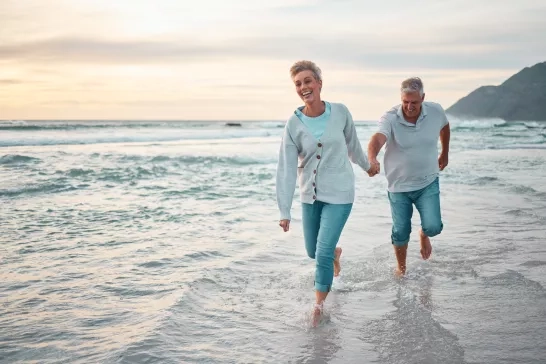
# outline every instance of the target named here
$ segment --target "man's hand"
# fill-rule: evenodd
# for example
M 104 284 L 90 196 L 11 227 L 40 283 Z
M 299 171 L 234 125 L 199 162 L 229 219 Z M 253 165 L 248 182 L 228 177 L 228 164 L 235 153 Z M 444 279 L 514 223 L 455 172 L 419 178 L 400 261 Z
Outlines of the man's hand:
M 449 143 L 450 141 L 450 126 L 448 122 L 441 130 L 440 133 L 440 139 L 442 146 L 442 150 L 439 157 L 438 158 L 439 168 L 441 172 L 448 164 Z
M 280 220 L 279 225 L 280 226 L 282 227 L 284 232 L 290 231 L 289 230 L 290 220 L 286 219 L 282 219 L 284 220 Z
M 439 167 L 440 171 L 443 171 L 444 169 L 448 164 L 448 153 L 446 153 L 442 152 L 438 158 Z
M 386 142 L 387 138 L 383 133 L 377 133 L 372 136 L 368 145 L 368 157 L 371 168 L 367 172 L 370 177 L 372 177 L 380 173 L 380 165 L 377 160 L 377 156 L 380 150 Z
M 369 161 L 370 165 L 370 169 L 367 172 L 370 177 L 372 177 L 380 173 L 380 163 L 376 160 L 378 159 L 372 159 L 370 160 Z

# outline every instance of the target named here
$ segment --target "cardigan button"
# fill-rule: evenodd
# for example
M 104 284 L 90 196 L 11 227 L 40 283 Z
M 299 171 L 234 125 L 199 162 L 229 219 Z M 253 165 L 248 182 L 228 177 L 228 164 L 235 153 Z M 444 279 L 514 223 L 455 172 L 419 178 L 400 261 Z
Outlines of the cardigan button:
M 317 171 L 315 170 L 313 172 L 315 175 Z
M 322 147 L 322 143 L 318 143 L 318 147 Z
M 320 159 L 322 157 L 319 155 L 317 155 L 317 159 Z
M 316 196 L 314 194 L 313 196 L 313 200 L 316 200 Z

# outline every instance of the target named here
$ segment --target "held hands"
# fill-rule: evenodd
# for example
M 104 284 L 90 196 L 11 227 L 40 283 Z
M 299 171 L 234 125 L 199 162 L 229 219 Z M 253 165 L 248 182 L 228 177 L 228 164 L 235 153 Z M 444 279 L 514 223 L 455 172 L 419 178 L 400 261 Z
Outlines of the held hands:
M 370 169 L 367 172 L 370 178 L 380 173 L 380 163 L 376 160 L 378 159 L 371 159 L 373 160 L 369 160 L 370 165 Z
M 282 219 L 284 220 L 280 220 L 279 225 L 280 226 L 282 227 L 284 232 L 288 232 L 289 230 L 290 220 L 286 219 Z
M 444 169 L 448 164 L 448 153 L 446 153 L 442 152 L 438 158 L 439 167 L 440 171 L 443 171 Z

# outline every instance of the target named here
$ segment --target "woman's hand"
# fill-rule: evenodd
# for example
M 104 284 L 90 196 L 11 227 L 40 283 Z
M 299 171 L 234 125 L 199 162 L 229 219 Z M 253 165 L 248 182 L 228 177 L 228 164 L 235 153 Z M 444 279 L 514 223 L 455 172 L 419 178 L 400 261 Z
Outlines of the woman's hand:
M 284 220 L 280 220 L 279 225 L 280 226 L 282 227 L 284 232 L 290 231 L 289 230 L 290 220 L 286 219 L 282 219 Z

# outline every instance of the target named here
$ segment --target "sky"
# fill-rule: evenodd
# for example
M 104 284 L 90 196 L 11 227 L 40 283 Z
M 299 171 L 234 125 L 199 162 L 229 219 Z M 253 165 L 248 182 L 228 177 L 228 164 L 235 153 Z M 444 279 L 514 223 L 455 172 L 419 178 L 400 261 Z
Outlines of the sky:
M 521 69 L 546 60 L 546 1 L 542 0 L 388 0 L 376 1 L 350 0 L 146 0 L 0 0 L 0 120 L 64 119 L 286 120 L 295 108 L 301 104 L 289 75 L 290 66 L 297 60 L 312 60 L 321 68 L 323 76 L 322 100 L 347 104 L 355 120 L 376 120 L 388 109 L 400 101 L 399 84 L 406 77 L 419 76 L 424 81 L 426 100 L 438 102 L 446 108 L 479 86 L 499 84 Z

